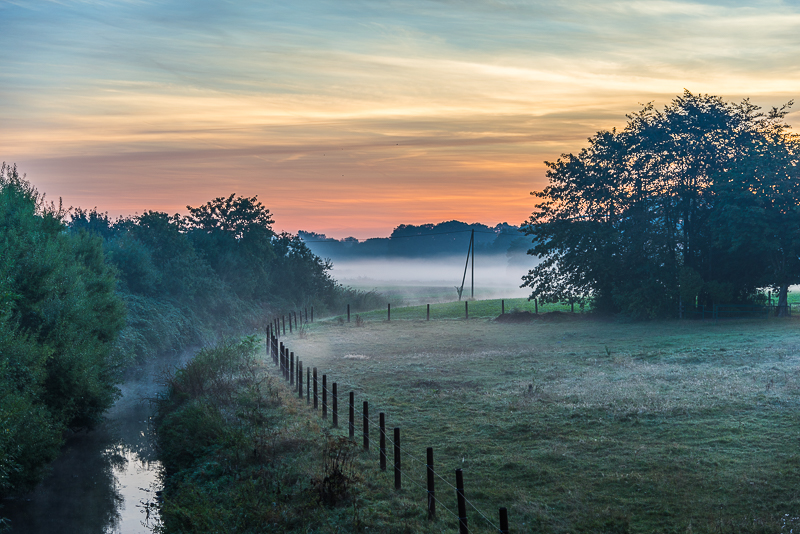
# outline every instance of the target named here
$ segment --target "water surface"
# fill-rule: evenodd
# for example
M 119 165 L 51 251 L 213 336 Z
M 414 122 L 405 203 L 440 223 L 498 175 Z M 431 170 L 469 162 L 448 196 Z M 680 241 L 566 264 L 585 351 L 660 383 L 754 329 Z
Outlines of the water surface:
M 51 474 L 30 494 L 16 499 L 4 501 L 1 515 L 11 519 L 11 533 L 46 534 L 61 532 L 76 534 L 149 534 L 159 518 L 154 504 L 160 485 L 160 464 L 157 460 L 152 423 L 153 407 L 150 401 L 160 391 L 162 374 L 186 361 L 194 351 L 188 351 L 182 354 L 164 358 L 129 371 L 125 383 L 121 385 L 122 396 L 108 412 L 104 421 L 96 430 L 75 434 L 67 440 L 60 458 L 53 464 Z

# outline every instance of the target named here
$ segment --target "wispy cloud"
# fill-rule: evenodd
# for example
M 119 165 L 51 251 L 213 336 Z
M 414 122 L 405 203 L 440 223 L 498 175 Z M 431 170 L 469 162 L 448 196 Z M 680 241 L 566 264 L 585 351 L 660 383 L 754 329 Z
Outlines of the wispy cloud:
M 527 191 L 543 186 L 543 161 L 579 148 L 594 130 L 624 125 L 624 115 L 648 100 L 663 104 L 685 88 L 774 106 L 794 97 L 800 81 L 796 58 L 800 49 L 800 8 L 788 2 L 753 3 L 652 1 L 593 2 L 497 1 L 312 1 L 273 3 L 182 0 L 167 1 L 41 1 L 0 1 L 0 117 L 0 157 L 19 162 L 41 188 L 74 204 L 95 205 L 119 214 L 153 207 L 172 211 L 233 189 L 266 197 L 286 229 L 388 229 L 398 222 L 425 222 L 451 217 L 489 222 L 522 220 L 532 207 Z

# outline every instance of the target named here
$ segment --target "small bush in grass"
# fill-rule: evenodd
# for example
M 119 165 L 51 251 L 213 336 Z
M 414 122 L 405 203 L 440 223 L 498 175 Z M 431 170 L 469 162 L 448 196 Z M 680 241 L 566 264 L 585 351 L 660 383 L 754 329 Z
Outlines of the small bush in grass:
M 349 499 L 352 486 L 355 480 L 355 472 L 353 466 L 353 462 L 356 452 L 356 445 L 346 437 L 330 437 L 323 452 L 323 477 L 312 479 L 312 483 L 319 493 L 319 501 L 324 504 L 332 506 Z

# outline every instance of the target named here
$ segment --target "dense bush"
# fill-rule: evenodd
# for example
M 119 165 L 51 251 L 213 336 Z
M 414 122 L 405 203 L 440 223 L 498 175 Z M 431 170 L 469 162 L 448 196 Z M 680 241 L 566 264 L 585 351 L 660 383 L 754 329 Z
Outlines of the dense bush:
M 114 346 L 125 320 L 124 304 L 115 293 L 114 269 L 104 261 L 101 238 L 84 233 L 67 233 L 63 211 L 45 203 L 43 198 L 14 168 L 3 165 L 0 171 L 0 426 L 0 496 L 29 488 L 40 478 L 44 466 L 57 455 L 64 429 L 92 428 L 119 393 L 115 386 L 125 363 Z

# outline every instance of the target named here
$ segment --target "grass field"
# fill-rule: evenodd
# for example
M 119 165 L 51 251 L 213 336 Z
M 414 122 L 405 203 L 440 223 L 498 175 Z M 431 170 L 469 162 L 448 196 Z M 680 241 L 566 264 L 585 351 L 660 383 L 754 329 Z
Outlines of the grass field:
M 488 320 L 499 312 L 499 301 L 470 302 L 472 320 L 424 320 L 425 306 L 392 310 L 392 322 L 385 322 L 385 310 L 363 314 L 361 326 L 328 319 L 281 339 L 308 366 L 315 366 L 340 386 L 340 422 L 346 422 L 346 395 L 355 390 L 357 408 L 368 399 L 373 420 L 385 411 L 388 427 L 401 426 L 403 448 L 423 461 L 426 447 L 434 447 L 436 470 L 453 483 L 453 469 L 463 468 L 467 498 L 497 523 L 497 507 L 507 506 L 513 532 L 786 532 L 800 527 L 800 334 L 800 320 L 699 321 L 638 323 L 603 322 L 578 314 L 518 323 Z M 406 457 L 403 463 L 407 479 L 401 494 L 394 494 L 391 471 L 378 472 L 376 447 L 361 456 L 366 515 L 393 525 L 392 531 L 455 532 L 456 521 L 441 509 L 436 524 L 425 523 L 425 492 L 411 481 L 425 484 L 424 466 Z M 432 306 L 432 318 L 455 319 L 463 314 L 463 302 Z M 455 493 L 438 480 L 437 497 L 450 509 L 456 511 Z M 469 511 L 470 532 L 492 532 L 490 525 L 474 511 Z M 506 300 L 506 309 L 528 309 L 527 300 Z

